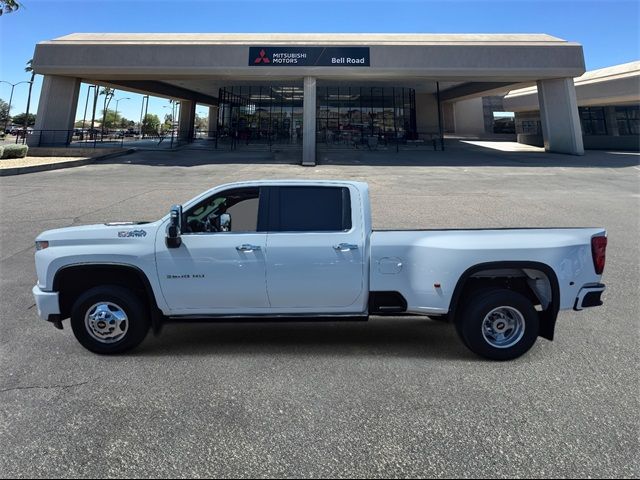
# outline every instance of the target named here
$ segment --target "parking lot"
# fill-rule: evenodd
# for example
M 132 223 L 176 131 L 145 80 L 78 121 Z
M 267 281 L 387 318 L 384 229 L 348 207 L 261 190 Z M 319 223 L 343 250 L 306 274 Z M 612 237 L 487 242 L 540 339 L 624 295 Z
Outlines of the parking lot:
M 141 477 L 196 476 L 251 477 L 512 477 L 635 477 L 639 476 L 639 401 L 640 169 L 637 155 L 590 151 L 585 157 L 499 151 L 478 147 L 460 147 L 445 151 L 386 156 L 384 152 L 343 162 L 327 157 L 315 169 L 273 162 L 265 155 L 243 165 L 205 151 L 143 152 L 79 168 L 0 178 L 2 311 L 0 343 L 0 477 Z M 158 338 L 151 335 L 134 353 L 104 358 L 82 349 L 66 323 L 62 333 L 38 319 L 30 289 L 35 283 L 33 239 L 43 230 L 81 224 L 123 220 L 153 220 L 209 187 L 225 182 L 261 178 L 355 179 L 370 182 L 374 228 L 421 228 L 551 226 L 605 226 L 609 234 L 603 307 L 560 315 L 554 343 L 541 339 L 526 356 L 509 363 L 493 363 L 474 356 L 460 343 L 451 325 L 420 318 L 375 318 L 363 323 L 169 324 Z

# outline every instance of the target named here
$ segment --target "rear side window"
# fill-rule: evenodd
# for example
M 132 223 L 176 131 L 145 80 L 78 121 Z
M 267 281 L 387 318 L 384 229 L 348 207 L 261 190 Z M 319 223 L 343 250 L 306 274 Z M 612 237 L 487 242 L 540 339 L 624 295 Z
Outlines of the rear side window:
M 272 206 L 270 231 L 343 231 L 350 230 L 352 226 L 351 215 L 351 205 L 349 189 L 341 187 L 280 187 L 273 190 L 269 201 Z

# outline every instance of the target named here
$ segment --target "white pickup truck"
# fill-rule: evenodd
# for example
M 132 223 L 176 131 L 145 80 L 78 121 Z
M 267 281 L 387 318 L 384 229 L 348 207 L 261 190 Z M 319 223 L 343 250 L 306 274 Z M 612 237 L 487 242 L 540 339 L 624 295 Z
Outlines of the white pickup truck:
M 514 359 L 530 349 L 539 335 L 552 341 L 558 310 L 599 306 L 605 287 L 600 281 L 605 262 L 606 232 L 603 228 L 581 228 L 385 231 L 372 230 L 368 184 L 346 181 L 256 181 L 223 185 L 210 190 L 180 206 L 174 206 L 166 217 L 151 223 L 114 223 L 48 230 L 37 237 L 35 258 L 38 281 L 33 290 L 39 316 L 62 329 L 62 320 L 70 317 L 72 329 L 80 343 L 93 352 L 105 354 L 127 351 L 141 343 L 151 327 L 157 333 L 165 320 L 216 319 L 325 319 L 332 316 L 337 320 L 367 319 L 369 315 L 423 315 L 452 322 L 464 344 L 475 353 L 494 360 Z

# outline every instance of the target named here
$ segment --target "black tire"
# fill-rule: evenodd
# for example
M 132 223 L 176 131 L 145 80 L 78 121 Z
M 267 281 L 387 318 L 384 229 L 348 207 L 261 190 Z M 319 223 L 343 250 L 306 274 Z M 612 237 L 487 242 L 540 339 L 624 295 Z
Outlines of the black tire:
M 71 312 L 71 327 L 76 338 L 86 349 L 99 354 L 115 354 L 124 352 L 132 349 L 139 345 L 145 338 L 150 328 L 150 318 L 143 302 L 129 290 L 122 287 L 111 285 L 106 285 L 93 288 L 80 295 L 73 305 Z M 122 337 L 111 343 L 104 343 L 93 337 L 85 323 L 85 317 L 95 305 L 103 302 L 116 305 L 127 315 L 126 330 Z
M 530 300 L 522 294 L 506 289 L 492 289 L 476 292 L 465 305 L 456 320 L 456 329 L 463 343 L 472 351 L 478 355 L 493 360 L 503 361 L 515 359 L 526 353 L 536 342 L 539 332 L 539 319 L 538 314 Z M 524 331 L 520 334 L 513 334 L 512 342 L 506 342 L 502 348 L 490 343 L 483 333 L 483 324 L 486 316 L 493 310 L 500 307 L 508 307 L 507 312 L 513 315 L 518 323 L 522 323 Z M 516 329 L 507 329 L 507 338 L 511 332 L 516 332 Z M 498 323 L 498 327 L 502 327 L 503 323 Z M 521 315 L 521 321 L 517 313 Z M 491 333 L 487 336 L 491 337 Z

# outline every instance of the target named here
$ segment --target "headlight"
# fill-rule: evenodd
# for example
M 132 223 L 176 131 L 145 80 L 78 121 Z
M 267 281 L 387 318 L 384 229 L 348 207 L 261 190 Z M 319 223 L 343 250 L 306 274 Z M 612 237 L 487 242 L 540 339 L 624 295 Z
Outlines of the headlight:
M 45 249 L 49 247 L 49 242 L 47 241 L 37 241 L 36 240 L 35 245 L 37 251 Z

